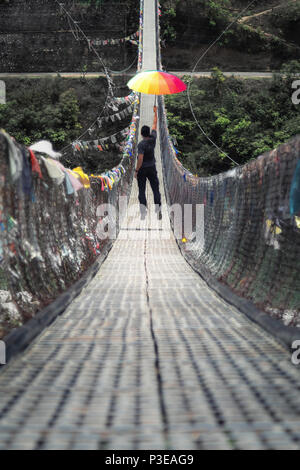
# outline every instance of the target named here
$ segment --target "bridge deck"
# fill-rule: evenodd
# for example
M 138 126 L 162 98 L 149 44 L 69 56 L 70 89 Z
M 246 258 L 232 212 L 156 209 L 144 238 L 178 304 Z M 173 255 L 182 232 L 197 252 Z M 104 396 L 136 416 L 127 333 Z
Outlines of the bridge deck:
M 141 223 L 138 216 L 137 199 L 137 186 L 135 181 L 130 203 L 133 212 L 97 276 L 61 317 L 38 338 L 24 354 L 11 362 L 0 374 L 0 448 L 21 449 L 230 449 L 300 448 L 300 414 L 299 371 L 291 363 L 289 354 L 275 340 L 212 292 L 181 256 L 171 232 L 166 212 L 159 226 L 153 217 Z M 154 1 L 145 1 L 145 69 L 155 68 L 154 43 Z M 142 97 L 141 121 L 151 124 L 153 97 Z M 157 152 L 158 168 L 162 182 L 159 147 Z M 129 233 L 135 236 L 135 240 L 125 239 Z

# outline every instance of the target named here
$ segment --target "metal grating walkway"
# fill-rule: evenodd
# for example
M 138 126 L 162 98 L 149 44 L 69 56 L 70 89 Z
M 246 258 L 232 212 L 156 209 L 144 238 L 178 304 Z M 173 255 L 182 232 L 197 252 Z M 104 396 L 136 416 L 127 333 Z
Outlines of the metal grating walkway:
M 0 449 L 300 449 L 300 395 L 299 370 L 291 364 L 290 355 L 275 340 L 212 292 L 181 256 L 172 235 L 165 208 L 161 224 L 150 214 L 147 221 L 140 222 L 137 206 L 137 185 L 135 181 L 130 203 L 130 214 L 120 236 L 96 277 L 64 313 L 24 353 L 0 372 Z M 155 68 L 155 0 L 145 0 L 144 51 L 144 69 Z M 151 125 L 153 97 L 142 97 L 141 122 Z M 160 179 L 162 183 L 159 147 L 157 157 Z M 136 240 L 125 239 L 129 232 Z

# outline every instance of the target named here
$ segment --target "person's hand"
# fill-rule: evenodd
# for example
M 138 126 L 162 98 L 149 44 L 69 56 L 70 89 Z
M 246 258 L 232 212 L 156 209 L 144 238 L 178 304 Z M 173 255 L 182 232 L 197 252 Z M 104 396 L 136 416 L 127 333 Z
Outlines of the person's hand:
M 157 106 L 155 106 L 153 107 L 154 113 L 157 113 Z

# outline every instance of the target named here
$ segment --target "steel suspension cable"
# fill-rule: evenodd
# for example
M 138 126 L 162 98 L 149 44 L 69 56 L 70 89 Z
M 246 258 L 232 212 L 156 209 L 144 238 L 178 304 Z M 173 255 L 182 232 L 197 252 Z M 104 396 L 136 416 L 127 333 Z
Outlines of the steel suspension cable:
M 94 52 L 102 67 L 108 83 L 108 90 L 104 106 L 101 112 L 94 121 L 76 140 L 80 140 L 89 130 L 93 126 L 94 126 L 97 121 L 99 117 L 101 117 L 104 112 L 107 108 L 107 105 L 112 96 L 114 96 L 112 88 L 112 84 L 113 82 L 108 72 L 108 70 L 101 57 L 96 50 L 89 39 L 84 32 L 63 5 L 63 4 L 56 0 L 55 1 L 67 16 L 69 25 L 70 25 L 70 20 L 75 26 L 75 31 L 77 31 L 77 35 L 72 31 L 73 36 L 77 40 L 79 40 L 78 30 L 87 42 L 90 50 Z M 71 147 L 73 142 L 67 145 L 61 149 L 61 153 L 65 153 L 66 149 Z
M 203 128 L 199 122 L 197 118 L 192 104 L 191 97 L 191 86 L 193 79 L 193 75 L 197 67 L 200 62 L 207 54 L 212 48 L 223 36 L 238 20 L 257 0 L 252 0 L 237 16 L 224 30 L 209 46 L 200 57 L 196 62 L 193 68 L 191 73 L 192 77 L 188 84 L 187 91 L 187 95 L 190 108 L 192 114 L 196 123 L 200 130 L 210 143 L 219 151 L 236 165 L 239 164 L 223 150 L 210 138 Z

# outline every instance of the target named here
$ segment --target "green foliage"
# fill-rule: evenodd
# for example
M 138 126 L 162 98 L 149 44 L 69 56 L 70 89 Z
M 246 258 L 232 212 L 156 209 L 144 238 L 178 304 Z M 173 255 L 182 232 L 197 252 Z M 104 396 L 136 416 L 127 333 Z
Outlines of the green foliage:
M 190 88 L 192 105 L 196 117 L 200 125 L 208 136 L 222 151 L 217 150 L 202 133 L 192 116 L 186 94 L 175 95 L 170 97 L 166 97 L 166 104 L 168 112 L 168 120 L 170 133 L 177 139 L 179 157 L 184 165 L 191 171 L 199 175 L 209 175 L 219 173 L 229 169 L 232 164 L 225 154 L 227 154 L 239 164 L 243 164 L 267 151 L 271 150 L 300 132 L 300 106 L 294 106 L 291 100 L 292 90 L 292 80 L 291 76 L 274 75 L 272 80 L 240 80 L 232 77 L 226 78 L 219 70 L 215 68 L 212 79 L 199 79 L 193 81 Z M 293 67 L 297 68 L 298 64 L 292 63 Z
M 107 0 L 77 0 L 76 4 L 77 3 L 84 6 L 89 7 L 98 7 L 105 6 L 105 3 L 107 3 Z M 120 0 L 110 0 L 110 3 L 120 3 Z
M 300 42 L 299 36 L 300 18 L 300 0 L 296 2 L 290 1 L 280 9 L 274 9 L 273 14 L 269 13 L 259 17 L 259 25 L 255 17 L 244 23 L 238 22 L 238 14 L 242 12 L 246 16 L 270 9 L 273 5 L 267 0 L 253 3 L 252 11 L 246 11 L 247 1 L 238 0 L 161 0 L 162 10 L 161 30 L 166 46 L 173 46 L 177 55 L 173 57 L 166 50 L 165 54 L 173 69 L 179 70 L 190 69 L 189 65 L 195 60 L 192 51 L 197 46 L 209 45 L 217 38 L 216 48 L 227 49 L 228 54 L 224 54 L 224 58 L 233 55 L 233 51 L 237 51 L 243 55 L 260 56 L 261 60 L 259 64 L 251 60 L 254 67 L 265 69 L 279 69 L 282 62 L 294 58 L 298 58 Z M 211 53 L 206 55 L 204 62 L 212 63 Z M 219 64 L 223 62 L 223 53 L 216 60 Z M 232 56 L 232 62 L 236 65 L 236 60 Z M 233 70 L 228 63 L 228 70 Z M 185 54 L 179 52 L 184 50 Z
M 209 0 L 205 2 L 204 1 L 205 7 L 205 12 L 209 20 L 209 22 L 211 26 L 215 26 L 219 23 L 223 23 L 229 20 L 230 19 L 230 15 L 228 9 L 229 6 L 230 8 L 230 4 L 229 0 Z
M 42 80 L 37 82 L 34 87 L 21 87 L 13 92 L 14 99 L 8 101 L 6 105 L 0 105 L 0 127 L 3 127 L 21 143 L 28 145 L 40 139 L 48 139 L 56 143 L 64 144 L 67 141 L 75 138 L 81 128 L 79 121 L 79 117 L 80 111 L 77 97 L 75 91 L 71 88 L 64 90 L 63 88 L 62 79 L 57 78 L 51 81 L 47 80 Z
M 274 9 L 271 16 L 271 21 L 274 26 L 283 30 L 288 33 L 288 30 L 295 26 L 299 29 L 300 13 L 300 1 L 294 1 L 296 2 L 289 1 L 288 4 L 279 9 Z
M 281 69 L 281 73 L 284 73 L 288 75 L 288 77 L 292 77 L 293 78 L 300 74 L 300 61 L 296 60 L 292 60 L 282 65 Z
M 162 40 L 167 42 L 169 44 L 174 44 L 177 38 L 176 25 L 176 20 L 177 12 L 176 8 L 179 0 L 171 0 L 169 1 L 165 1 L 163 5 L 162 14 L 160 21 L 161 27 L 161 33 Z
M 28 146 L 39 140 L 50 140 L 58 151 L 76 139 L 94 122 L 104 104 L 107 88 L 106 79 L 101 77 L 87 80 L 67 79 L 59 77 L 52 79 L 38 79 L 34 80 L 14 79 L 6 80 L 8 101 L 6 105 L 0 105 L 0 128 L 3 128 L 19 142 Z M 97 151 L 73 155 L 72 148 L 68 146 L 68 150 L 61 162 L 69 167 L 82 166 L 87 173 L 100 173 L 105 170 L 113 168 L 120 160 L 119 150 L 112 148 L 104 152 Z M 115 123 L 108 123 L 106 127 L 97 131 L 97 138 L 112 134 L 127 126 L 130 118 L 128 120 Z M 124 78 L 116 79 L 115 83 L 123 84 Z M 121 86 L 119 91 L 123 88 L 124 95 L 128 93 L 128 88 Z M 85 133 L 85 139 L 90 140 L 89 133 Z

